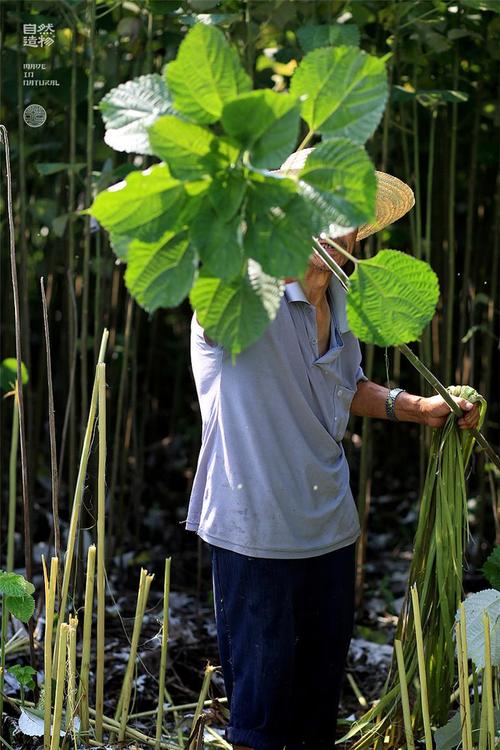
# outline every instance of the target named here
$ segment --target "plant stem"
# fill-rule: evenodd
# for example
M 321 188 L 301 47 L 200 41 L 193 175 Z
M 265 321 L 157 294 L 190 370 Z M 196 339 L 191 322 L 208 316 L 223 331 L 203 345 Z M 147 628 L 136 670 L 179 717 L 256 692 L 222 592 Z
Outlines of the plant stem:
M 51 717 L 52 711 L 52 642 L 55 598 L 58 573 L 58 565 L 59 561 L 57 557 L 52 557 L 50 571 L 50 579 L 47 579 L 47 574 L 45 560 L 42 559 L 44 575 L 45 591 L 45 622 L 44 645 L 44 750 L 49 750 L 50 746 Z
M 448 281 L 445 323 L 445 355 L 444 378 L 445 382 L 450 382 L 452 374 L 453 330 L 455 294 L 455 206 L 456 172 L 458 109 L 457 102 L 452 102 L 451 107 L 452 116 L 451 123 L 448 198 L 448 241 L 447 245 L 448 255 L 448 264 L 447 273 Z M 459 59 L 457 45 L 455 45 L 454 69 L 453 78 L 453 89 L 457 91 L 458 85 Z
M 466 744 L 470 750 L 473 749 L 470 698 L 468 682 L 468 659 L 466 633 L 466 628 L 465 611 L 463 601 L 460 606 L 460 618 L 458 623 L 460 632 L 460 647 L 458 650 L 458 640 L 457 642 L 458 658 L 462 663 L 462 685 L 464 709 Z
M 106 367 L 105 363 L 101 362 L 97 365 L 98 398 L 99 408 L 98 418 L 99 430 L 98 496 L 97 533 L 97 623 L 96 656 L 96 737 L 98 741 L 102 741 L 102 722 L 104 702 L 104 673 L 105 651 L 105 517 L 106 485 L 105 481 L 106 467 Z
M 420 684 L 420 693 L 426 750 L 433 750 L 432 737 L 430 722 L 427 686 L 426 664 L 424 650 L 422 629 L 420 611 L 417 589 L 414 584 L 411 589 L 411 594 L 413 610 L 415 633 L 417 648 L 418 664 Z
M 69 623 L 67 647 L 68 680 L 67 693 L 67 705 L 65 726 L 66 732 L 71 732 L 74 740 L 75 750 L 77 747 L 75 725 L 74 721 L 77 709 L 76 696 L 76 638 L 78 622 L 78 617 L 69 617 Z
M 52 374 L 50 338 L 48 319 L 47 303 L 43 279 L 43 276 L 40 281 L 44 328 L 47 368 L 48 410 L 51 464 L 52 511 L 53 515 L 54 549 L 55 557 L 60 558 L 60 532 L 58 496 L 59 492 L 56 439 L 55 428 L 55 417 Z
M 51 750 L 59 750 L 60 738 L 60 734 L 62 719 L 63 702 L 65 685 L 66 649 L 68 635 L 69 625 L 63 622 L 60 627 L 59 638 L 59 644 L 56 675 L 56 688 L 54 706 L 54 715 L 51 744 Z
M 484 611 L 483 616 L 484 639 L 485 649 L 484 655 L 485 659 L 483 690 L 483 701 L 486 701 L 487 730 L 489 739 L 489 750 L 494 750 L 495 746 L 495 722 L 493 696 L 492 677 L 491 643 L 490 630 L 490 622 L 488 613 Z
M 191 730 L 191 737 L 193 734 L 197 726 L 198 720 L 202 712 L 204 703 L 207 697 L 213 673 L 216 669 L 209 662 L 205 669 L 204 677 L 198 700 L 193 719 Z
M 7 542 L 7 551 L 6 570 L 11 572 L 14 568 L 14 555 L 15 529 L 17 498 L 17 461 L 19 437 L 19 416 L 18 397 L 17 392 L 19 388 L 17 378 L 16 380 L 13 397 L 13 413 L 9 469 L 9 502 L 8 519 Z
M 394 645 L 397 659 L 401 692 L 401 699 L 403 714 L 405 731 L 407 746 L 407 750 L 414 750 L 415 746 L 414 741 L 411 723 L 411 714 L 408 694 L 408 690 L 402 645 L 400 640 L 396 638 Z
M 91 645 L 95 572 L 96 550 L 95 545 L 90 545 L 88 549 L 87 559 L 86 582 L 84 608 L 83 640 L 80 673 L 80 691 L 79 696 L 80 704 L 81 732 L 85 738 L 88 734 L 89 728 L 89 678 L 91 651 Z
M 164 694 L 166 673 L 169 627 L 169 604 L 171 559 L 170 557 L 165 560 L 164 588 L 163 603 L 162 640 L 161 649 L 158 702 L 157 710 L 156 733 L 156 750 L 160 750 L 164 708 Z
M 85 434 L 82 449 L 76 486 L 74 496 L 69 529 L 60 602 L 54 657 L 54 666 L 57 661 L 57 653 L 60 628 L 65 618 L 73 560 L 75 548 L 75 543 L 79 520 L 91 443 L 97 406 L 98 390 L 98 375 L 96 372 Z M 104 358 L 108 336 L 108 331 L 104 328 L 99 357 L 100 363 Z

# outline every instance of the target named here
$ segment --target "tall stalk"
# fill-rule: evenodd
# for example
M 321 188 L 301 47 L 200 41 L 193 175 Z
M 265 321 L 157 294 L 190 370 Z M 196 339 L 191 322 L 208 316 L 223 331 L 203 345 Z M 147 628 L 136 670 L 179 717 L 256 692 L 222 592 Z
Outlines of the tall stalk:
M 19 411 L 17 390 L 19 386 L 16 378 L 13 397 L 13 412 L 10 453 L 9 468 L 9 496 L 8 517 L 7 540 L 7 547 L 6 570 L 11 572 L 14 568 L 15 523 L 16 519 L 17 493 L 17 467 L 19 436 Z
M 99 408 L 99 453 L 98 476 L 98 504 L 97 527 L 97 626 L 96 649 L 96 723 L 95 728 L 97 741 L 102 742 L 104 695 L 105 627 L 105 513 L 106 491 L 105 473 L 106 469 L 106 365 L 102 362 L 97 365 L 98 398 Z
M 58 558 L 54 556 L 51 560 L 50 575 L 50 579 L 47 575 L 45 560 L 42 558 L 44 576 L 45 592 L 45 622 L 44 647 L 44 750 L 50 750 L 51 719 L 52 711 L 52 642 L 56 586 L 58 574 Z
M 95 545 L 90 545 L 88 549 L 86 573 L 86 582 L 84 608 L 83 640 L 80 673 L 80 688 L 79 692 L 81 727 L 81 732 L 86 743 L 89 730 L 89 678 L 91 651 L 91 639 L 92 627 L 95 572 L 96 549 Z
M 92 197 L 92 181 L 94 142 L 94 86 L 95 64 L 95 15 L 96 7 L 95 0 L 87 0 L 87 22 L 89 31 L 88 48 L 89 61 L 87 99 L 86 167 L 85 198 L 86 205 L 90 205 Z M 91 217 L 87 216 L 84 220 L 83 286 L 82 295 L 81 322 L 81 342 L 80 346 L 81 370 L 81 394 L 82 414 L 86 414 L 88 406 L 88 326 L 89 304 L 90 264 L 91 240 Z
M 447 252 L 448 256 L 447 271 L 448 282 L 447 289 L 445 323 L 445 338 L 444 347 L 445 351 L 444 378 L 445 383 L 451 383 L 452 371 L 454 307 L 455 297 L 455 275 L 456 271 L 455 252 L 455 205 L 456 183 L 457 136 L 458 120 L 458 103 L 452 102 L 451 107 L 450 145 L 448 190 L 448 229 Z M 459 57 L 457 45 L 455 51 L 453 69 L 453 89 L 458 90 Z
M 160 750 L 161 738 L 163 722 L 163 717 L 164 697 L 166 673 L 169 630 L 169 605 L 170 583 L 170 575 L 171 559 L 170 557 L 165 560 L 164 586 L 163 599 L 163 612 L 162 635 L 158 697 L 156 728 L 156 750 Z
M 4 145 L 6 171 L 7 199 L 7 210 L 9 233 L 10 259 L 13 298 L 14 306 L 14 319 L 16 350 L 17 382 L 22 384 L 22 351 L 20 305 L 17 273 L 12 194 L 12 181 L 8 132 L 4 125 L 0 125 L 0 135 Z M 31 581 L 32 575 L 32 549 L 29 496 L 29 482 L 27 452 L 25 415 L 22 385 L 17 389 L 19 414 L 21 466 L 24 526 L 24 545 L 26 578 Z M 28 624 L 30 647 L 30 665 L 35 668 L 35 659 L 33 635 L 33 621 L 31 617 Z
M 48 404 L 49 432 L 50 441 L 52 508 L 55 557 L 60 558 L 60 535 L 59 512 L 59 503 L 58 496 L 59 492 L 56 437 L 55 430 L 55 417 L 53 387 L 50 340 L 47 305 L 43 277 L 40 280 L 44 328 L 47 368 Z

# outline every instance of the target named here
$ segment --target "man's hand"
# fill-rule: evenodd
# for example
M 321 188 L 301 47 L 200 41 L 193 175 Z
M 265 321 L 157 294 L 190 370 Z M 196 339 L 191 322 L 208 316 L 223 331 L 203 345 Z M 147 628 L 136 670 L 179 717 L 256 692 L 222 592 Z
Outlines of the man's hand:
M 450 413 L 450 408 L 446 402 L 440 395 L 430 397 L 421 399 L 419 403 L 422 418 L 421 422 L 434 428 L 440 428 L 445 424 L 446 420 Z M 463 412 L 463 416 L 456 422 L 461 429 L 469 429 L 478 427 L 480 417 L 478 404 L 473 404 L 465 399 L 452 396 L 453 400 L 456 402 Z

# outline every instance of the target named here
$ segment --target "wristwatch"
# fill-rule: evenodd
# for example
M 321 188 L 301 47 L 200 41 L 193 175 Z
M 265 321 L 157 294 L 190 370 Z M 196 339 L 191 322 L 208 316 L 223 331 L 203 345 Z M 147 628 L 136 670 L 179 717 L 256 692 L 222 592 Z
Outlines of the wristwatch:
M 406 392 L 406 390 L 401 388 L 394 388 L 390 390 L 385 403 L 386 412 L 388 419 L 394 421 L 398 421 L 395 415 L 395 403 L 398 396 L 401 392 Z

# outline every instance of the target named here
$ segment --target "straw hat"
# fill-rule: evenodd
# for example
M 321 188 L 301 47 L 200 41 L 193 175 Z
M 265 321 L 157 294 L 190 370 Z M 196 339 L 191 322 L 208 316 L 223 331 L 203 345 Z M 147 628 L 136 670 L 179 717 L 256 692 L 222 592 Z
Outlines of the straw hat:
M 376 171 L 377 186 L 376 203 L 375 211 L 376 215 L 375 221 L 363 225 L 358 228 L 356 240 L 361 240 L 373 234 L 396 221 L 408 212 L 414 205 L 415 201 L 413 191 L 408 185 L 392 175 L 382 172 Z M 302 169 L 310 152 L 314 147 L 294 152 L 288 157 L 278 170 L 272 170 L 276 173 L 284 175 L 296 174 Z

